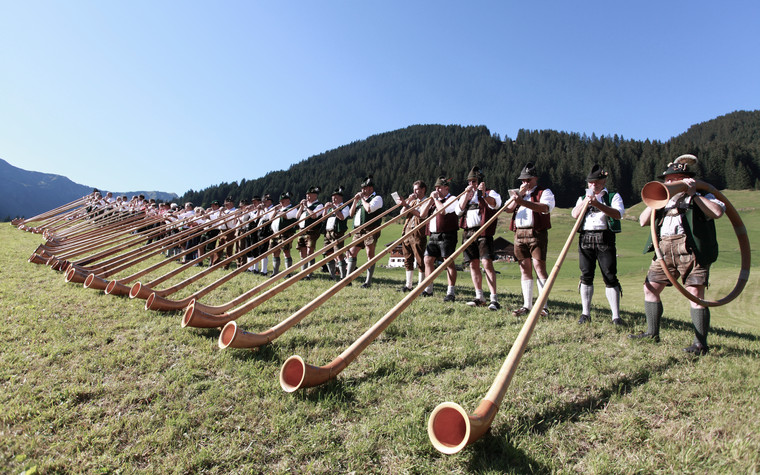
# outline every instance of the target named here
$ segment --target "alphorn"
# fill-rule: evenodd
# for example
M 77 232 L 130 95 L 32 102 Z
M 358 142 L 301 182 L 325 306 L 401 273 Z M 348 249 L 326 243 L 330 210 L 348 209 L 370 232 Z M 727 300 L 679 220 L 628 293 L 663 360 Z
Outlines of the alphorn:
M 182 326 L 220 327 L 232 319 L 238 318 L 281 290 L 270 289 L 266 295 L 261 295 L 251 302 L 228 313 L 221 315 L 234 307 L 245 302 L 265 288 L 271 285 L 277 280 L 283 278 L 283 275 L 279 275 L 258 285 L 227 303 L 217 306 L 210 306 L 196 300 L 190 302 L 184 313 Z M 295 278 L 294 283 L 312 272 L 333 258 L 335 254 L 341 254 L 360 242 L 366 240 L 372 233 L 356 238 L 350 243 L 339 249 L 331 252 L 329 256 L 318 261 L 300 273 L 290 278 Z M 401 204 L 397 204 L 374 218 L 351 231 L 348 235 L 344 236 L 341 240 L 346 240 L 384 217 L 398 208 Z M 330 249 L 334 249 L 337 243 L 322 247 L 291 266 L 296 267 L 309 262 L 320 254 Z M 392 223 L 396 217 L 378 227 L 375 231 L 381 230 Z M 343 204 L 349 205 L 353 199 Z M 251 263 L 259 262 L 259 257 Z
M 199 302 L 192 302 L 185 310 L 182 321 L 182 327 L 190 326 L 194 327 L 211 328 L 220 327 L 238 318 L 293 284 L 318 268 L 324 263 L 333 258 L 333 254 L 339 254 L 346 251 L 358 243 L 362 242 L 370 237 L 372 232 L 355 239 L 329 256 L 315 263 L 302 272 L 294 276 L 232 311 L 227 313 L 219 314 L 211 314 L 204 311 L 209 307 L 199 305 Z M 354 271 L 345 278 L 333 285 L 325 294 L 331 294 L 321 300 L 320 304 L 349 284 L 353 280 L 392 250 L 393 246 L 387 246 L 366 263 Z M 396 221 L 412 210 L 409 210 L 393 218 L 373 231 L 378 231 Z M 371 224 L 374 220 L 381 219 L 382 214 L 373 220 L 355 229 L 354 232 L 362 230 L 363 226 Z M 303 259 L 302 262 L 307 262 L 321 251 L 318 251 Z M 389 213 L 402 205 L 398 204 L 386 211 Z
M 213 255 L 219 252 L 219 248 L 214 248 L 167 273 L 146 283 L 136 282 L 129 291 L 129 297 L 134 298 L 147 299 L 154 291 L 153 286 L 157 285 L 203 262 L 207 257 L 213 260 Z M 193 282 L 203 277 L 212 271 L 217 269 L 232 261 L 226 259 L 210 266 L 199 274 L 197 274 L 190 278 Z M 155 290 L 156 295 L 167 295 L 189 284 L 189 282 L 184 281 L 177 285 L 182 285 L 182 287 L 159 290 Z M 229 241 L 225 246 L 234 244 L 261 228 L 261 225 Z M 231 236 L 236 232 L 237 227 L 222 231 L 210 241 L 215 241 L 225 236 Z M 229 216 L 225 216 L 219 219 L 225 221 L 229 219 Z M 206 240 L 201 247 L 211 244 Z M 207 223 L 203 225 L 208 229 L 211 223 Z
M 541 311 L 548 300 L 548 296 L 559 272 L 567 253 L 585 215 L 589 205 L 587 200 L 583 206 L 571 232 L 561 251 L 543 288 L 532 308 L 506 359 L 487 394 L 473 413 L 468 415 L 459 404 L 452 402 L 445 402 L 437 406 L 433 411 L 428 422 L 428 435 L 434 447 L 442 453 L 451 454 L 458 452 L 466 446 L 478 439 L 489 429 L 501 403 L 540 316 Z
M 125 285 L 174 261 L 167 259 L 159 262 L 126 277 L 109 281 L 105 283 L 104 293 L 111 295 L 128 296 L 133 286 Z M 195 265 L 214 253 L 217 249 L 214 249 L 196 258 L 184 263 L 178 268 L 165 275 L 171 274 L 166 279 L 190 267 Z M 228 217 L 220 217 L 213 220 L 193 228 L 194 232 L 182 239 L 190 239 L 201 236 L 207 229 L 206 226 L 214 226 Z M 202 241 L 197 244 L 186 249 L 173 257 L 177 259 L 182 258 L 206 247 L 208 243 L 206 241 Z M 227 230 L 226 233 L 231 233 L 232 230 Z M 148 294 L 141 298 L 147 298 Z M 251 231 L 255 232 L 258 228 Z
M 228 257 L 205 270 L 168 288 L 159 290 L 153 290 L 151 285 L 147 284 L 143 286 L 140 282 L 134 284 L 130 293 L 130 298 L 146 298 L 145 306 L 146 310 L 179 310 L 191 303 L 192 297 L 181 301 L 172 301 L 164 298 L 207 275 L 213 271 L 229 264 L 247 253 L 247 248 Z M 212 290 L 245 270 L 248 264 L 219 279 L 203 290 L 206 292 Z M 271 239 L 284 233 L 298 225 L 309 217 L 304 217 L 270 236 L 248 247 L 258 246 Z M 297 237 L 301 233 L 297 233 L 275 247 L 271 251 L 280 249 Z M 225 244 L 230 246 L 255 231 L 251 230 Z M 272 219 L 277 219 L 286 213 L 281 213 Z M 210 252 L 217 253 L 217 249 Z
M 341 290 L 370 267 L 376 263 L 406 239 L 408 239 L 409 235 L 422 229 L 443 210 L 437 210 L 409 230 L 398 239 L 390 244 L 363 265 L 351 273 L 343 280 L 337 283 L 277 325 L 262 333 L 251 333 L 239 330 L 237 325 L 233 320 L 226 323 L 220 335 L 218 344 L 219 348 L 251 348 L 270 343 L 287 331 Z M 412 212 L 414 208 L 410 208 L 391 221 L 395 221 Z M 207 318 L 206 322 L 210 325 L 215 321 Z
M 725 297 L 715 300 L 706 300 L 698 297 L 687 291 L 676 278 L 672 275 L 668 269 L 659 246 L 659 238 L 656 227 L 656 221 L 654 213 L 650 217 L 650 227 L 651 237 L 655 252 L 656 259 L 660 264 L 667 278 L 676 289 L 689 300 L 701 306 L 708 307 L 725 305 L 735 299 L 743 290 L 749 278 L 751 263 L 751 251 L 746 227 L 734 206 L 730 202 L 722 193 L 713 186 L 703 181 L 695 180 L 696 189 L 702 191 L 713 194 L 716 198 L 724 203 L 726 207 L 725 213 L 728 217 L 733 227 L 740 246 L 741 266 L 738 278 L 734 287 Z M 688 185 L 682 181 L 663 183 L 654 181 L 648 183 L 642 188 L 641 195 L 642 199 L 646 205 L 654 210 L 664 208 L 674 195 L 688 190 Z
M 253 263 L 246 263 L 246 265 L 238 268 L 228 274 L 223 276 L 207 286 L 180 300 L 171 300 L 164 298 L 164 295 L 159 295 L 155 292 L 150 295 L 146 301 L 145 308 L 149 310 L 162 310 L 162 311 L 183 309 L 195 300 L 207 294 L 248 269 Z M 311 224 L 299 231 L 276 246 L 271 251 L 273 252 L 283 248 L 304 233 L 320 225 L 330 215 L 329 213 L 317 219 Z M 250 247 L 255 247 L 272 238 L 270 237 L 246 248 L 218 263 L 224 265 L 237 259 L 245 255 Z M 310 217 L 306 216 L 281 231 L 284 232 L 302 222 Z
M 17 218 L 11 221 L 11 225 L 15 226 L 26 225 L 26 224 L 47 219 L 54 218 L 58 215 L 78 207 L 86 200 L 86 196 L 84 196 L 65 204 L 26 219 Z
M 298 355 L 294 355 L 288 358 L 281 367 L 279 379 L 281 387 L 287 392 L 293 392 L 301 388 L 316 386 L 322 384 L 335 377 L 346 367 L 400 315 L 423 291 L 442 272 L 468 247 L 492 224 L 494 224 L 506 207 L 502 207 L 468 239 L 458 248 L 437 268 L 418 285 L 339 356 L 325 366 L 315 366 L 308 364 Z
M 105 290 L 109 282 L 106 278 L 140 263 L 151 257 L 177 246 L 183 244 L 189 240 L 202 234 L 204 230 L 199 226 L 181 230 L 174 234 L 169 234 L 151 244 L 146 245 L 122 255 L 99 272 L 91 272 L 84 281 L 84 287 L 99 290 Z M 167 231 L 174 227 L 183 226 L 195 220 L 195 217 L 169 223 L 161 232 Z M 192 249 L 183 251 L 173 256 L 174 261 L 194 251 Z
M 66 243 L 56 250 L 56 254 L 45 262 L 55 270 L 67 270 L 70 258 L 84 255 L 87 256 L 75 261 L 76 265 L 87 265 L 104 257 L 120 251 L 118 244 L 135 237 L 129 235 L 132 231 L 136 231 L 147 224 L 140 216 L 121 223 L 112 225 L 106 230 L 98 230 L 99 235 L 90 235 L 82 239 L 69 239 Z M 97 250 L 115 244 L 116 246 L 91 254 Z

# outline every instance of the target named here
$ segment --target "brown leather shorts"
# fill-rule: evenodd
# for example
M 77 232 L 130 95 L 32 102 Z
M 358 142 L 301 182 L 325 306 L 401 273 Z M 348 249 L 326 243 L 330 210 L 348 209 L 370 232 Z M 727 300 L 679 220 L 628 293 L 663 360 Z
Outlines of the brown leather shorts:
M 660 241 L 660 248 L 665 263 L 669 272 L 677 279 L 681 277 L 683 284 L 689 286 L 707 286 L 709 278 L 709 267 L 704 267 L 697 262 L 695 254 L 687 247 L 685 235 L 670 236 L 662 237 Z M 671 285 L 661 265 L 657 260 L 653 260 L 647 274 L 646 281 Z

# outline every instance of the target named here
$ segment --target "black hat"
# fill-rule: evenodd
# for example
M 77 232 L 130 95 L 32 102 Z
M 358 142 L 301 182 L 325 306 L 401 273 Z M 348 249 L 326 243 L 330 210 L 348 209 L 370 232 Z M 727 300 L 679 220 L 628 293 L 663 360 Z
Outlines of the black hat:
M 444 176 L 439 176 L 436 181 L 434 185 L 435 187 L 442 186 L 450 186 L 451 179 L 447 178 Z
M 361 184 L 362 188 L 370 186 L 373 187 L 375 186 L 372 175 L 368 175 L 368 176 L 364 178 Z
M 595 181 L 605 179 L 606 179 L 609 173 L 603 170 L 599 164 L 594 164 L 591 170 L 587 176 L 586 179 L 587 182 Z
M 265 194 L 262 201 L 272 201 L 270 194 Z
M 259 195 L 255 195 L 252 197 L 252 201 L 261 201 L 261 197 Z
M 537 178 L 538 176 L 535 166 L 532 162 L 528 162 L 522 170 L 520 175 L 518 177 L 519 180 L 534 178 Z
M 234 203 L 233 197 L 229 196 L 225 199 L 225 202 L 232 202 Z
M 242 204 L 240 205 L 246 206 L 250 204 L 250 201 L 247 199 L 242 199 L 240 203 Z
M 663 180 L 666 176 L 674 174 L 681 174 L 686 175 L 689 177 L 693 177 L 697 174 L 687 168 L 693 168 L 697 162 L 697 157 L 690 154 L 685 154 L 678 157 L 672 162 L 668 164 L 668 168 L 658 178 Z
M 317 194 L 321 192 L 321 188 L 318 186 L 311 186 L 307 191 L 307 193 L 310 193 Z
M 342 186 L 339 186 L 337 189 L 332 192 L 331 196 L 340 195 L 342 198 L 344 195 L 344 190 Z
M 485 178 L 479 167 L 476 166 L 472 168 L 468 174 L 467 179 L 468 181 L 472 180 L 476 180 L 481 181 Z
M 290 192 L 284 192 L 280 195 L 279 200 L 281 201 L 285 199 L 291 199 L 291 195 Z

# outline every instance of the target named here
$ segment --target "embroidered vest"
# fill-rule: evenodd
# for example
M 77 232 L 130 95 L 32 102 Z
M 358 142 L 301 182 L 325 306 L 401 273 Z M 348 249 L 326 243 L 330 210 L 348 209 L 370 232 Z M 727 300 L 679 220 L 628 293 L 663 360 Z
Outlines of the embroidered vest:
M 531 210 L 533 217 L 533 224 L 532 228 L 537 231 L 549 229 L 551 228 L 550 213 L 544 214 Z M 529 200 L 535 203 L 539 203 L 544 190 L 544 188 L 537 187 L 531 195 Z M 510 230 L 515 232 L 516 228 L 515 221 L 517 209 L 514 210 L 510 225 Z

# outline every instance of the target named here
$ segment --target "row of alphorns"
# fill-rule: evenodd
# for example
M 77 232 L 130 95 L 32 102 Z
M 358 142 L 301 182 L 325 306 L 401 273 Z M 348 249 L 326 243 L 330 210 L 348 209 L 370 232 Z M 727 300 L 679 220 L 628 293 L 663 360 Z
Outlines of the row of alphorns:
M 355 239 L 351 244 L 338 249 L 336 244 L 317 250 L 291 266 L 290 270 L 310 265 L 294 275 L 284 271 L 221 305 L 205 304 L 198 300 L 259 261 L 249 262 L 183 299 L 171 300 L 169 296 L 214 271 L 245 255 L 249 248 L 243 249 L 177 284 L 159 290 L 157 286 L 213 254 L 212 250 L 144 284 L 136 280 L 171 262 L 164 260 L 124 277 L 108 280 L 113 276 L 198 235 L 203 229 L 189 228 L 170 235 L 160 226 L 146 228 L 146 224 L 158 224 L 156 219 L 140 214 L 129 216 L 100 215 L 96 221 L 79 209 L 86 200 L 81 199 L 21 222 L 12 222 L 21 229 L 42 234 L 48 241 L 37 248 L 29 260 L 65 272 L 66 281 L 81 283 L 86 287 L 102 290 L 107 294 L 146 299 L 145 309 L 166 311 L 183 309 L 182 327 L 221 328 L 218 344 L 219 348 L 253 348 L 270 343 L 314 311 L 382 258 L 406 238 L 406 234 L 380 251 L 371 259 L 278 324 L 261 333 L 249 333 L 238 328 L 236 320 L 319 268 L 335 255 L 342 253 L 368 236 L 358 236 L 361 230 L 384 218 L 401 206 L 397 205 L 349 233 Z M 488 393 L 474 412 L 469 414 L 455 402 L 445 402 L 434 408 L 428 422 L 428 434 L 435 448 L 444 453 L 456 453 L 482 436 L 490 427 L 523 354 L 584 215 L 583 209 L 564 245 L 545 284 Z M 480 236 L 480 232 L 470 237 L 450 256 L 341 354 L 324 366 L 309 365 L 297 354 L 283 362 L 279 378 L 280 386 L 287 392 L 322 384 L 334 378 L 368 346 L 468 247 Z M 742 253 L 742 270 L 737 286 L 728 298 L 734 299 L 742 290 L 749 272 L 749 243 L 745 244 L 739 231 L 744 225 L 727 199 L 709 185 L 699 181 L 698 187 L 720 194 L 719 198 L 729 206 L 727 212 L 739 237 Z M 641 192 L 647 206 L 661 208 L 679 190 L 676 185 L 651 182 Z M 227 246 L 254 234 L 261 226 L 239 233 L 230 228 Z M 437 210 L 406 233 L 410 234 L 422 229 L 438 214 Z M 270 239 L 298 225 L 299 221 L 268 238 L 251 244 L 250 248 L 261 246 Z M 341 208 L 336 208 L 300 231 L 305 233 Z M 481 233 L 497 220 L 507 206 L 503 206 L 481 229 Z M 381 224 L 380 229 L 402 219 L 410 209 Z M 201 249 L 202 243 L 174 257 L 183 257 Z M 144 242 L 163 233 L 165 237 L 148 245 Z M 302 233 L 296 233 L 278 246 L 285 246 Z M 309 265 L 320 254 L 331 255 Z M 183 222 L 174 222 L 172 226 L 182 226 Z

